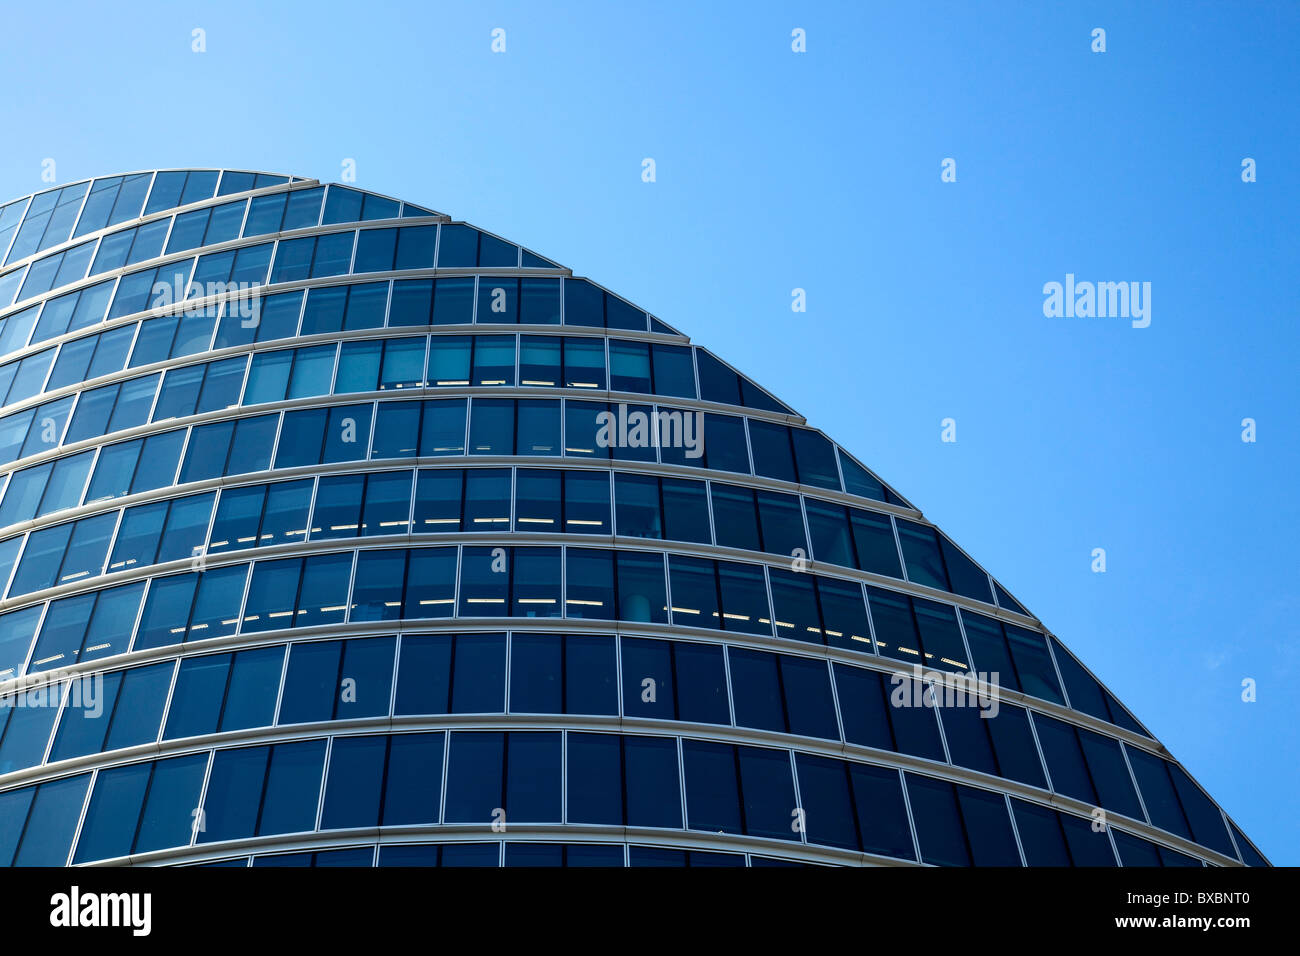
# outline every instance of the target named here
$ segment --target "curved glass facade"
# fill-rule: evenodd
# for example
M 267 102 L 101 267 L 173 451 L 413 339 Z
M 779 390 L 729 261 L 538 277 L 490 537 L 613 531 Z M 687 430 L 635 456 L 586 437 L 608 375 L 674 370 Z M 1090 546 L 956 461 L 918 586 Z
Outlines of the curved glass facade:
M 11 864 L 368 865 L 1267 865 L 1255 847 L 1114 696 L 1000 585 L 903 497 L 778 399 L 659 319 L 536 253 L 426 208 L 344 186 L 243 171 L 169 170 L 95 179 L 0 205 L 0 862 Z

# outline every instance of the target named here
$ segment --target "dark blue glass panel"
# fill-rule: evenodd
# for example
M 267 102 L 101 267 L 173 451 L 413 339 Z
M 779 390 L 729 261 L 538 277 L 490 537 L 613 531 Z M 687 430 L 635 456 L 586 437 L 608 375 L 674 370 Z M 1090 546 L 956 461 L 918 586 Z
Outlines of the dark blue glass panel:
M 274 715 L 284 660 L 285 650 L 282 646 L 241 651 L 236 653 L 231 667 L 227 690 L 218 728 L 223 732 L 271 725 Z
M 630 826 L 679 828 L 683 826 L 677 740 L 673 738 L 628 735 L 623 738 L 624 751 L 626 810 L 626 824 Z
M 14 866 L 64 866 L 67 861 L 90 779 L 88 773 L 41 784 L 37 787 L 27 819 L 26 828 L 14 859 Z
M 841 489 L 833 444 L 828 439 L 816 432 L 801 428 L 791 428 L 791 436 L 800 483 L 836 490 Z
M 505 735 L 501 733 L 471 732 L 450 733 L 444 819 L 448 823 L 470 823 L 485 825 L 500 821 L 503 812 L 504 792 L 503 769 L 505 750 Z
M 440 856 L 440 867 L 498 867 L 500 858 L 500 843 L 476 843 L 474 844 L 447 844 L 441 847 Z
M 454 646 L 453 677 L 451 707 L 453 713 L 504 713 L 506 639 L 504 634 L 470 634 L 457 636 Z
M 943 866 L 970 866 L 972 862 L 963 830 L 961 816 L 952 784 L 931 778 L 905 773 L 909 798 L 923 862 Z
M 454 639 L 453 635 L 440 635 L 422 636 L 404 635 L 402 639 L 401 656 L 397 685 L 395 711 L 396 715 L 413 714 L 440 714 L 448 712 L 450 697 L 452 649 Z
M 567 740 L 568 782 L 568 822 L 619 826 L 623 822 L 621 752 L 620 737 L 614 734 L 570 733 Z
M 15 708 L 10 717 L 0 744 L 0 773 L 7 773 L 38 765 L 42 761 L 54 722 L 59 713 L 59 706 L 66 694 L 66 685 L 57 685 L 51 689 L 39 689 L 27 692 L 24 697 L 26 706 Z
M 618 619 L 629 622 L 667 623 L 668 615 L 663 556 L 658 554 L 620 551 L 615 554 L 616 582 L 618 594 Z
M 174 669 L 173 662 L 166 662 L 127 670 L 123 676 L 104 749 L 111 750 L 153 742 L 157 738 Z
M 571 618 L 588 618 L 611 619 L 616 618 L 614 567 L 614 552 L 588 549 L 568 548 L 566 552 L 567 576 L 566 615 Z
M 272 747 L 266 780 L 263 803 L 257 826 L 258 835 L 315 830 L 326 744 L 326 740 L 309 740 L 290 743 L 278 744 Z
M 1063 836 L 1057 814 L 1054 810 L 1012 798 L 1013 813 L 1027 865 L 1031 867 L 1062 867 L 1071 865 L 1071 858 Z
M 385 786 L 382 820 L 384 826 L 438 822 L 442 785 L 443 752 L 445 736 L 439 733 L 398 734 L 391 737 Z
M 801 806 L 804 812 L 804 823 L 809 842 L 837 846 L 852 850 L 860 849 L 855 820 L 855 809 L 846 766 L 842 761 L 799 753 L 796 757 Z
M 508 822 L 560 822 L 562 814 L 562 739 L 560 733 L 512 732 L 507 735 L 506 766 L 506 809 Z
M 270 747 L 246 747 L 232 750 L 217 750 L 212 759 L 212 773 L 204 803 L 203 825 L 198 834 L 198 843 L 211 843 L 215 840 L 229 840 L 252 836 L 257 826 L 257 817 L 266 770 L 266 761 L 270 755 Z
M 673 598 L 673 621 L 674 625 L 707 628 L 721 628 L 721 618 L 714 562 L 706 560 L 673 555 L 668 555 L 670 586 Z
M 621 650 L 624 712 L 626 716 L 665 719 L 675 719 L 675 689 L 673 681 L 672 647 L 671 642 L 637 638 L 622 637 Z
M 141 853 L 188 844 L 195 827 L 201 790 L 208 763 L 208 753 L 199 753 L 159 761 L 155 763 L 137 833 L 133 852 Z
M 767 635 L 772 633 L 771 614 L 767 594 L 766 580 L 761 566 L 721 561 L 717 563 L 718 569 L 718 586 L 721 599 L 721 622 L 724 629 L 730 631 Z
M 1083 819 L 1069 814 L 1057 813 L 1074 866 L 1094 867 L 1099 866 L 1114 867 L 1117 863 L 1106 830 L 1097 831 L 1093 827 L 1093 821 Z
M 564 712 L 564 638 L 558 635 L 518 633 L 511 638 L 511 672 L 510 709 L 512 713 L 531 713 L 558 714 Z
M 390 636 L 349 640 L 345 642 L 341 672 L 341 691 L 334 715 L 336 719 L 352 719 L 387 715 L 389 711 L 392 686 L 396 638 Z
M 786 655 L 779 655 L 780 671 L 789 732 L 802 735 L 836 740 L 840 739 L 829 675 L 825 661 Z
M 167 740 L 213 733 L 218 729 L 232 657 L 229 653 L 184 659 L 181 663 L 163 737 Z
M 378 867 L 437 867 L 439 846 L 435 845 L 422 845 L 397 844 L 380 846 Z
M 804 529 L 803 515 L 798 496 L 760 491 L 756 493 L 759 515 L 763 550 L 776 554 L 795 556 L 797 551 L 807 556 L 808 547 Z
M 1077 728 L 1078 737 L 1101 806 L 1140 820 L 1144 818 L 1131 777 L 1118 741 L 1082 728 Z
M 777 659 L 775 654 L 731 648 L 728 654 L 734 698 L 735 716 L 737 725 L 779 732 L 787 730 Z
M 593 714 L 616 715 L 618 711 L 618 694 L 616 682 L 616 653 L 614 637 L 602 635 L 572 635 L 564 638 L 565 659 L 564 712 L 571 714 Z
M 939 538 L 941 549 L 953 592 L 977 600 L 992 604 L 993 600 L 989 585 L 989 576 L 944 536 L 940 533 Z
M 364 621 L 396 620 L 401 617 L 406 554 L 405 550 L 360 551 L 358 558 L 352 600 L 350 621 Z
M 750 474 L 749 456 L 745 438 L 744 419 L 732 416 L 705 414 L 704 419 L 704 453 L 708 469 L 736 472 Z M 692 458 L 688 447 L 686 456 L 688 460 Z M 687 463 L 700 463 L 696 460 Z
M 1058 679 L 1044 637 L 1041 633 L 1010 624 L 1004 624 L 1007 642 L 1021 688 L 1026 693 L 1060 704 L 1064 703 Z
M 986 721 L 1001 775 L 1035 786 L 1043 788 L 1047 786 L 1037 748 L 1029 726 L 1027 711 L 1022 708 L 1003 702 L 999 706 L 997 717 Z
M 294 644 L 290 649 L 278 724 L 288 724 L 327 720 L 333 717 L 336 696 L 340 693 L 340 669 L 343 641 L 327 641 Z
M 100 771 L 77 845 L 74 862 L 80 863 L 129 855 L 134 841 L 135 832 L 153 764 L 147 762 Z
M 721 832 L 742 833 L 743 827 L 737 771 L 736 748 L 728 745 L 685 739 L 682 744 L 688 828 L 716 833 Z
M 1036 713 L 1034 722 L 1054 791 L 1094 805 L 1098 800 L 1073 726 L 1055 719 Z
M 375 826 L 379 824 L 388 738 L 380 735 L 335 738 L 331 750 L 321 822 L 322 829 Z
M 975 866 L 1020 866 L 1020 856 L 1003 795 L 962 785 L 955 787 L 967 837 L 972 861 Z
M 731 720 L 722 648 L 717 645 L 673 641 L 673 651 L 677 692 L 677 717 L 682 720 L 705 723 L 730 724 Z
M 797 811 L 790 759 L 788 751 L 743 746 L 736 748 L 742 789 L 745 831 L 749 835 L 798 841 L 799 835 L 796 829 Z

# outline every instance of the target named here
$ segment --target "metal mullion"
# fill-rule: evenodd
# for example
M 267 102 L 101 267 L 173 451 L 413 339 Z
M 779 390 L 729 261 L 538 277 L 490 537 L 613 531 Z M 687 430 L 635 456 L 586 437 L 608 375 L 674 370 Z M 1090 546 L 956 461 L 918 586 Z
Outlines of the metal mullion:
M 679 779 L 679 787 L 681 803 L 681 829 L 686 831 L 689 818 L 685 783 L 683 737 L 678 733 L 675 737 L 677 745 L 677 753 L 678 763 L 677 772 Z M 674 679 L 674 693 L 677 683 Z
M 948 745 L 942 719 L 942 709 L 943 697 L 937 694 L 932 681 L 922 681 L 933 699 L 933 708 L 945 756 L 945 762 L 950 765 L 956 766 L 952 759 L 951 753 Z
M 569 729 L 560 730 L 561 742 L 561 825 L 568 825 L 568 743 Z M 563 664 L 562 666 L 562 680 L 563 678 Z
M 1070 696 L 1065 682 L 1062 677 L 1053 647 L 1054 642 L 1051 635 L 1044 629 L 1043 633 L 1044 641 L 1048 651 L 1058 683 L 1061 689 L 1064 705 L 1071 710 L 1077 710 L 1082 713 L 1086 713 L 1073 705 L 1070 701 Z
M 140 214 L 134 218 L 138 219 L 144 217 L 155 184 L 156 184 L 159 170 L 149 171 L 150 181 L 140 208 Z
M 35 766 L 42 767 L 47 765 L 65 713 L 71 693 L 72 680 L 78 678 L 71 678 L 66 681 L 60 680 L 49 681 L 48 687 L 57 692 L 59 701 L 57 711 L 39 761 Z M 66 693 L 62 690 L 66 685 Z
M 279 726 L 278 722 L 280 717 L 287 677 L 287 671 L 292 649 L 295 642 L 288 640 L 284 645 L 284 651 L 281 674 L 277 690 L 275 707 L 270 726 L 274 727 Z M 252 576 L 250 570 L 250 587 Z
M 337 735 L 331 734 L 325 738 L 326 747 L 323 760 L 318 797 L 318 802 L 311 832 L 319 832 L 321 828 L 328 776 L 334 741 Z M 342 667 L 343 654 L 340 653 L 340 670 Z M 387 762 L 387 752 L 385 758 L 385 771 Z M 382 804 L 382 789 L 381 791 L 381 806 Z
M 90 197 L 92 194 L 94 185 L 97 180 L 93 178 L 87 181 L 87 189 L 81 200 L 77 213 L 70 228 L 69 235 L 65 242 L 70 242 L 76 237 L 76 230 L 84 213 Z M 121 187 L 125 182 L 125 175 L 123 175 L 116 190 L 120 192 Z M 102 178 L 116 178 L 114 177 L 99 177 Z M 116 203 L 116 195 L 113 202 Z
M 108 573 L 113 553 L 124 522 L 126 507 L 117 509 L 117 518 L 109 538 L 108 546 L 99 573 L 93 577 L 103 576 Z M 169 515 L 172 498 L 163 500 L 167 507 Z M 159 541 L 155 543 L 154 559 L 149 564 L 155 563 Z M 168 515 L 164 515 L 163 529 L 165 534 L 166 522 Z M 59 569 L 62 570 L 62 561 Z M 67 557 L 65 551 L 64 561 Z M 76 521 L 70 523 L 75 525 Z
M 54 346 L 54 354 L 46 373 L 43 377 L 38 391 L 32 397 L 34 398 L 48 392 L 48 384 L 53 375 L 54 369 L 63 350 L 63 346 L 68 343 L 64 342 Z M 74 394 L 73 406 L 69 410 L 69 416 L 68 421 L 70 424 L 71 419 L 72 409 L 76 403 L 76 398 L 80 396 L 81 390 Z M 39 316 L 37 321 L 33 326 L 33 334 L 34 336 L 36 326 L 39 325 Z M 89 360 L 87 366 L 87 371 L 89 367 Z M 93 358 L 93 349 L 91 358 Z M 41 309 L 43 314 L 44 308 Z
M 439 811 L 437 823 L 440 827 L 444 823 L 447 785 L 447 773 L 449 765 L 450 737 L 450 731 L 445 729 L 440 731 L 444 738 L 441 774 L 439 790 Z
M 882 657 L 879 648 L 880 643 L 875 636 L 873 616 L 868 593 L 864 582 L 859 581 L 858 584 L 862 597 L 867 619 L 868 629 L 868 636 L 871 642 L 871 649 L 870 653 L 878 659 Z
M 906 583 L 910 583 L 907 573 L 907 564 L 901 546 L 901 537 L 896 524 L 896 519 L 894 515 L 889 515 L 891 531 L 893 535 L 899 561 L 901 571 L 903 575 L 902 580 Z
M 29 646 L 20 668 L 14 676 L 28 676 L 27 668 L 31 665 L 31 659 L 34 654 L 35 648 L 49 611 L 51 601 L 44 601 L 36 625 L 33 631 Z M 16 558 L 15 565 L 15 573 L 18 563 Z M 24 550 L 27 543 L 23 543 Z
M 0 263 L 7 264 L 7 260 L 8 254 L 13 245 L 30 209 L 31 202 L 35 194 L 26 197 L 17 201 L 23 203 L 23 209 L 21 214 L 18 218 L 11 238 L 0 251 Z
M 732 680 L 729 661 L 731 645 L 724 642 L 719 642 L 718 646 L 722 647 L 724 660 L 724 674 L 726 683 L 728 698 L 730 721 L 730 726 L 737 727 L 735 713 L 734 694 L 732 691 Z
M 70 866 L 84 824 L 93 790 L 93 786 L 96 781 L 98 773 L 91 775 L 87 782 L 86 790 L 75 827 L 72 840 L 69 846 L 64 865 Z M 21 842 L 15 848 L 21 847 Z M 27 823 L 30 823 L 30 814 Z M 23 829 L 26 830 L 26 823 Z
M 143 579 L 145 587 L 141 595 L 141 599 L 132 617 L 128 638 L 127 646 L 123 653 L 129 652 L 134 642 L 143 618 L 144 610 L 149 594 L 152 590 L 152 583 L 155 578 L 150 577 Z
M 351 623 L 351 614 L 354 607 L 353 600 L 355 596 L 355 589 L 356 579 L 359 568 L 359 548 L 350 550 L 351 558 L 351 565 L 344 611 L 346 622 Z M 296 600 L 300 600 L 301 592 L 300 584 L 299 596 Z M 342 656 L 340 656 L 340 668 L 342 668 Z M 304 560 L 304 570 L 303 575 L 305 578 L 305 570 L 306 566 Z M 295 612 L 298 604 L 295 601 Z
M 1129 759 L 1128 750 L 1123 741 L 1118 741 L 1120 749 L 1133 786 L 1138 799 L 1139 805 L 1143 813 L 1145 821 L 1152 826 L 1156 826 L 1149 813 L 1146 807 L 1144 798 Z
M 1029 718 L 1028 722 L 1038 755 L 1040 764 L 1044 772 L 1044 776 L 1047 786 L 1047 790 L 1052 793 L 1057 792 L 1052 782 L 1050 770 L 1038 735 L 1033 716 L 1036 712 L 1026 706 L 1026 713 Z
M 806 829 L 806 815 L 802 804 L 798 772 L 796 762 L 796 751 L 788 748 L 789 763 L 791 771 L 795 801 L 795 810 L 799 813 L 800 821 L 799 839 L 802 845 L 808 845 Z
M 827 657 L 826 662 L 830 682 L 832 703 L 835 711 L 840 743 L 847 743 L 844 727 L 841 704 L 839 699 L 837 681 L 833 662 Z
M 913 845 L 913 860 L 922 865 L 926 865 L 920 853 L 920 843 L 910 799 L 905 772 L 901 768 L 897 768 L 898 779 L 902 793 Z
M 975 674 L 978 680 L 980 676 L 975 669 L 976 665 L 964 627 L 963 615 L 959 607 L 953 606 L 958 622 L 959 629 L 966 655 L 966 659 L 969 663 L 969 671 Z
M 1015 816 L 1010 793 L 1003 792 L 1004 802 L 1007 811 L 1017 848 L 1021 861 L 1021 865 L 1027 867 L 1029 866 L 1022 839 L 1019 833 L 1019 828 Z
M 199 797 L 195 809 L 198 814 L 192 813 L 192 821 L 190 838 L 187 846 L 196 846 L 198 833 L 206 830 L 206 814 L 205 803 L 211 777 L 212 768 L 215 761 L 215 748 L 208 750 L 204 776 L 200 789 Z

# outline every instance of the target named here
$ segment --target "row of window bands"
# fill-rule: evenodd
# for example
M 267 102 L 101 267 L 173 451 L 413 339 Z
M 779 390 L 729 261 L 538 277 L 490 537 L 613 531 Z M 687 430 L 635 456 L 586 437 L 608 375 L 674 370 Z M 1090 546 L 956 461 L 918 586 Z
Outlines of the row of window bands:
M 1020 828 L 1028 865 L 1053 865 L 1059 847 L 1074 866 L 1117 865 L 1108 831 L 1096 832 L 1086 820 L 993 792 L 913 773 L 774 748 L 727 744 L 685 738 L 560 731 L 454 731 L 332 737 L 216 750 L 98 770 L 71 862 L 84 863 L 172 848 L 263 836 L 375 827 L 450 824 L 585 824 L 695 830 L 837 847 L 937 865 L 1021 865 L 1016 830 Z M 21 865 L 63 865 L 68 859 L 90 773 L 0 794 L 0 818 L 10 821 L 0 842 L 0 858 Z M 202 810 L 203 827 L 194 827 L 194 809 Z M 69 818 L 55 823 L 55 808 Z
M 242 403 L 246 405 L 297 397 L 403 388 L 488 386 L 522 386 L 596 389 L 695 398 L 785 413 L 790 410 L 754 386 L 738 398 L 730 382 L 749 382 L 702 349 L 690 347 L 584 337 L 497 335 L 433 336 L 431 350 L 426 339 L 361 340 L 255 354 L 247 390 L 242 379 L 247 359 L 241 355 L 219 363 L 230 381 L 220 395 L 199 402 L 197 391 L 213 363 L 169 369 L 162 383 L 163 395 L 171 392 L 183 408 L 187 400 L 208 410 Z M 0 366 L 0 392 L 5 404 L 15 404 L 43 393 L 119 371 L 129 351 L 131 368 L 207 350 L 215 318 L 174 314 L 123 327 L 63 344 Z M 136 415 L 148 415 L 160 373 L 95 389 L 110 410 L 119 392 L 137 396 Z M 0 419 L 0 432 L 9 438 L 0 457 L 18 455 L 31 411 Z M 72 404 L 70 398 L 48 403 L 42 411 L 58 413 L 60 426 Z M 787 470 L 783 452 L 766 465 Z M 188 413 L 171 409 L 167 416 Z M 700 387 L 695 386 L 698 362 Z M 160 409 L 152 417 L 165 417 Z
M 56 525 L 0 541 L 0 594 L 15 596 L 84 578 L 207 553 L 301 542 L 382 535 L 491 532 L 592 534 L 705 543 L 786 556 L 810 554 L 806 520 L 814 559 L 903 579 L 892 516 L 799 496 L 700 480 L 606 471 L 484 468 L 480 469 L 430 469 L 336 475 L 236 487 L 210 492 L 153 502 Z M 935 580 L 924 573 L 934 566 L 943 569 L 940 546 L 949 554 L 947 566 L 972 568 L 972 579 L 988 577 L 936 530 L 898 518 L 897 523 L 907 537 L 908 579 L 947 590 L 947 578 Z M 0 526 L 15 524 L 28 514 L 51 469 L 29 469 L 15 477 L 12 493 L 0 501 Z M 991 603 L 987 582 L 981 593 L 966 594 Z M 917 553 L 934 559 L 935 565 L 920 565 Z M 8 578 L 17 559 L 17 574 Z
M 334 394 L 434 387 L 514 385 L 516 364 L 515 335 L 435 336 L 431 355 L 426 338 L 363 340 L 254 354 L 251 360 L 243 355 L 204 364 L 189 365 L 91 389 L 0 420 L 0 463 L 141 424 L 235 407 Z M 616 370 L 632 360 L 645 377 L 616 376 L 612 381 L 618 390 L 651 391 L 651 353 L 655 352 L 657 394 L 695 396 L 694 372 L 690 347 L 610 341 L 611 359 Z M 563 387 L 605 389 L 605 339 L 524 336 L 523 358 L 530 359 L 530 349 L 567 355 Z M 14 385 L 25 387 L 23 367 L 34 358 L 49 362 L 47 353 L 0 367 L 0 389 L 4 386 L 6 368 L 15 375 Z M 43 428 L 33 433 L 31 423 L 43 422 Z
M 218 325 L 216 305 L 201 307 L 78 338 L 0 366 L 0 399 L 10 405 L 38 394 L 122 370 L 203 352 L 290 337 L 384 327 L 429 326 L 432 289 L 439 288 L 434 325 L 471 322 L 476 299 L 505 291 L 525 322 L 560 322 L 560 279 L 461 279 L 403 280 L 301 290 L 253 300 L 261 307 L 227 310 Z M 521 385 L 605 388 L 607 382 L 625 382 L 628 390 L 696 397 L 695 373 L 685 347 L 657 348 L 658 368 L 652 371 L 651 358 L 638 343 L 619 341 L 608 363 L 600 339 L 562 339 L 552 336 L 524 336 L 520 373 Z M 39 339 L 82 329 L 102 318 L 107 290 L 97 286 L 50 301 L 41 314 L 35 337 Z M 789 413 L 789 409 L 708 354 L 700 356 L 702 389 L 705 399 Z M 424 362 L 409 370 L 410 358 L 402 355 L 403 374 L 392 382 L 455 383 L 456 360 L 447 356 L 426 375 Z M 29 309 L 10 318 L 0 330 L 0 352 L 6 351 L 6 337 L 16 349 L 35 313 Z M 514 384 L 515 358 L 503 363 L 486 354 L 476 360 L 481 365 L 509 365 L 509 383 Z M 459 375 L 460 384 L 470 383 L 470 364 Z M 321 385 L 311 385 L 328 393 L 329 380 Z M 612 378 L 605 373 L 612 361 Z
M 469 455 L 558 457 L 585 458 L 652 461 L 639 448 L 603 447 L 604 415 L 615 415 L 608 404 L 572 400 L 475 398 L 469 406 L 466 399 L 366 403 L 295 410 L 278 413 L 208 423 L 101 446 L 16 471 L 10 476 L 0 507 L 15 522 L 41 517 L 59 510 L 191 482 L 266 470 L 283 468 L 393 458 L 465 456 L 467 421 Z M 665 463 L 698 467 L 719 465 L 718 458 L 737 457 L 747 445 L 744 419 L 705 413 L 702 446 L 713 436 L 715 452 L 693 459 L 683 454 L 691 449 L 662 449 Z M 787 439 L 808 437 L 806 447 L 817 449 L 815 467 L 835 467 L 837 460 L 852 494 L 883 488 L 872 475 L 819 434 L 790 427 Z M 998 588 L 998 596 L 1007 607 L 1025 613 Z M 838 483 L 803 482 L 839 491 Z M 987 601 L 988 581 L 978 599 Z M 661 408 L 669 421 L 674 413 Z M 692 413 L 681 413 L 683 423 Z
M 322 198 L 325 194 L 323 225 L 400 217 L 426 216 L 434 213 L 373 194 L 334 186 L 288 191 L 206 207 L 114 232 L 32 262 L 25 273 L 21 270 L 0 277 L 0 308 L 12 304 L 15 290 L 19 302 L 79 280 L 164 256 L 237 240 L 322 225 Z M 117 213 L 122 196 L 109 190 L 92 191 L 72 239 L 126 220 L 106 221 Z M 555 265 L 524 251 L 526 265 Z M 182 196 L 163 187 L 158 200 L 165 203 Z M 26 247 L 16 243 L 15 252 Z M 23 256 L 10 256 L 9 261 Z
M 424 337 L 353 341 L 256 353 L 238 356 L 207 363 L 183 366 L 91 389 L 44 404 L 37 409 L 0 418 L 0 463 L 52 448 L 146 423 L 233 407 L 336 394 L 420 388 L 514 386 L 518 367 L 521 385 L 612 390 L 696 398 L 695 371 L 691 347 L 616 340 L 602 338 L 545 336 L 524 336 L 490 335 L 442 336 Z M 41 391 L 53 349 L 0 366 L 0 390 L 23 401 Z M 145 365 L 166 357 L 153 352 L 158 343 L 142 337 L 161 329 L 167 342 L 176 331 L 176 317 L 145 321 L 132 351 Z M 60 388 L 72 383 L 56 369 L 50 378 Z M 75 358 L 79 370 L 92 358 L 85 353 Z M 41 430 L 31 431 L 33 421 L 45 423 Z
M 0 253 L 6 249 L 13 230 L 22 222 L 22 238 L 16 241 L 6 261 L 12 262 L 68 240 L 174 207 L 205 201 L 218 196 L 288 184 L 290 177 L 231 170 L 180 170 L 152 172 L 100 178 L 46 191 L 32 196 L 30 206 L 25 198 L 0 208 Z
M 241 858 L 191 865 L 203 867 L 417 867 L 721 867 L 769 866 L 802 867 L 812 864 L 782 858 L 738 853 L 675 849 L 667 847 L 609 843 L 542 843 L 538 842 L 476 843 L 398 844 L 344 848 L 310 852 L 267 854 Z
M 647 405 L 567 399 L 514 399 L 475 397 L 468 407 L 465 399 L 370 402 L 287 410 L 275 457 L 275 468 L 379 458 L 463 455 L 470 455 L 573 457 L 655 462 L 749 475 L 754 460 L 758 475 L 840 492 L 841 480 L 835 444 L 817 431 L 734 416 Z M 81 441 L 95 436 L 94 426 L 103 423 L 110 432 L 144 424 L 155 404 L 157 375 L 84 393 L 86 406 L 67 428 L 69 440 Z M 57 448 L 72 409 L 72 395 L 0 420 L 0 464 Z M 191 400 L 196 410 L 224 400 L 237 385 L 242 358 L 211 364 L 200 382 L 185 382 L 156 399 L 168 403 L 164 410 L 184 411 Z M 884 486 L 861 466 L 844 466 L 849 493 L 886 500 Z M 196 426 L 198 432 L 227 433 L 236 426 L 251 427 L 246 418 Z M 96 491 L 92 481 L 91 501 L 126 493 L 118 483 Z M 643 421 L 639 439 L 627 440 L 622 420 Z M 790 468 L 771 467 L 767 454 L 781 455 Z M 204 468 L 215 449 L 205 446 L 197 467 Z M 262 419 L 273 431 L 280 415 L 272 414 Z
M 1004 687 L 1066 705 L 1052 657 L 1061 660 L 1068 687 L 1084 702 L 1105 690 L 1055 642 L 1036 632 L 942 604 L 871 587 L 848 581 L 778 568 L 647 552 L 572 548 L 496 548 L 467 546 L 358 552 L 346 552 L 256 562 L 250 579 L 248 563 L 151 579 L 142 615 L 137 614 L 147 581 L 55 599 L 0 616 L 0 677 L 16 676 L 31 651 L 30 673 L 123 653 L 130 647 L 140 650 L 236 633 L 359 621 L 464 617 L 559 617 L 668 623 L 784 638 L 845 648 L 953 672 L 978 669 Z M 1131 730 L 1137 727 L 1125 710 L 1114 722 Z
M 965 705 L 923 683 L 841 663 L 715 644 L 621 637 L 571 634 L 526 633 L 402 636 L 399 667 L 395 666 L 396 636 L 291 643 L 287 669 L 282 646 L 187 658 L 181 662 L 169 711 L 164 715 L 175 667 L 172 661 L 85 678 L 11 698 L 0 715 L 0 775 L 40 764 L 159 741 L 260 727 L 330 720 L 440 714 L 583 714 L 710 723 L 827 739 L 944 762 L 1048 789 L 1027 710 L 1005 702 L 995 709 Z M 1145 821 L 1118 740 L 1033 714 L 1055 789 L 1086 802 Z M 1213 821 L 1218 811 L 1201 797 L 1194 818 Z M 1169 769 L 1191 794 L 1201 794 L 1176 766 Z
M 353 245 L 358 233 L 348 232 L 249 245 L 148 267 L 25 308 L 0 320 L 0 354 L 108 320 L 166 307 L 187 299 L 240 290 L 243 296 L 230 302 L 188 308 L 188 314 L 214 319 L 219 312 L 247 328 L 256 326 L 258 307 L 264 303 L 254 292 L 268 281 L 273 284 L 341 276 L 357 272 L 392 271 L 392 266 L 358 260 L 352 270 Z M 551 286 L 537 284 L 537 280 L 490 279 L 476 296 L 474 276 L 455 283 L 430 279 L 397 283 L 394 288 L 390 325 L 463 324 L 474 320 L 477 302 L 479 323 L 535 323 L 673 333 L 668 327 L 651 319 L 646 312 L 582 279 L 553 280 Z M 465 226 L 427 226 L 361 231 L 360 250 L 365 248 L 366 236 L 460 229 L 477 237 L 477 231 Z M 319 304 L 319 311 L 347 309 L 336 299 Z M 374 304 L 363 302 L 357 308 L 374 323 Z M 425 268 L 399 259 L 395 269 Z M 516 264 L 495 262 L 484 267 Z

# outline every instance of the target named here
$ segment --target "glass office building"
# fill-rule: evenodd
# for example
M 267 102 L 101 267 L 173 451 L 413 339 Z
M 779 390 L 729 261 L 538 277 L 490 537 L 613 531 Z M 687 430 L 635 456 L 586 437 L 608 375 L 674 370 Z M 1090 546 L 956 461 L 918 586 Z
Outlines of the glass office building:
M 1124 706 L 1013 596 L 888 484 L 778 399 L 660 319 L 532 251 L 422 206 L 344 186 L 260 173 L 195 169 L 127 174 L 56 187 L 0 207 L 0 862 L 14 865 L 1014 865 L 1138 866 L 1267 865 L 1260 852 Z

